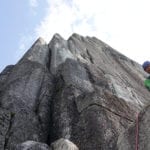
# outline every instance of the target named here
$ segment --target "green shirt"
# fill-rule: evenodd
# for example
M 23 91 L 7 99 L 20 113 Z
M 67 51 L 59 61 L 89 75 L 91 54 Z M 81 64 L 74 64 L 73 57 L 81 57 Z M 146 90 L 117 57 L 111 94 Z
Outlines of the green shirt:
M 146 79 L 144 82 L 145 87 L 149 90 L 150 90 L 150 79 Z

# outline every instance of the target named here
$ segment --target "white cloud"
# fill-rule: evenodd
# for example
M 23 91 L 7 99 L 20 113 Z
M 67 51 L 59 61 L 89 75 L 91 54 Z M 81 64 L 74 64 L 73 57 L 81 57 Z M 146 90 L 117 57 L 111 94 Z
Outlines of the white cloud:
M 32 15 L 35 16 L 36 16 L 38 12 L 37 13 L 37 9 L 39 5 L 39 4 L 38 0 L 29 0 L 29 4 L 31 12 Z
M 29 0 L 29 3 L 32 8 L 34 8 L 38 7 L 38 1 L 36 0 Z
M 35 36 L 37 37 L 42 36 L 48 42 L 55 33 L 60 33 L 63 37 L 67 39 L 71 34 L 75 32 L 85 36 L 87 35 L 91 36 L 95 36 L 107 43 L 122 53 L 135 60 L 141 63 L 146 59 L 150 59 L 150 54 L 149 50 L 150 48 L 149 43 L 150 27 L 150 23 L 149 19 L 150 17 L 149 0 L 94 0 L 90 1 L 84 0 L 47 0 L 48 5 L 47 8 L 47 13 L 46 15 L 37 26 L 35 29 Z M 37 0 L 30 0 L 32 6 L 37 6 Z

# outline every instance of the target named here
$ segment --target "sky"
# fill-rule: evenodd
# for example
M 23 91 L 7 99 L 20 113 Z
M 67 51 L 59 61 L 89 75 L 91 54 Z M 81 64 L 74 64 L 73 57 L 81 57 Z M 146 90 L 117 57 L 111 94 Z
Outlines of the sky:
M 59 33 L 64 39 L 68 39 L 73 33 L 77 33 L 84 36 L 94 36 L 103 41 L 115 49 L 128 57 L 133 60 L 141 64 L 146 60 L 150 60 L 150 38 L 149 40 L 150 32 L 150 10 L 149 8 L 150 4 L 150 0 L 82 0 L 4 0 L 0 2 L 0 72 L 8 65 L 15 64 L 32 45 L 38 37 L 43 37 L 48 44 L 52 37 L 55 33 Z

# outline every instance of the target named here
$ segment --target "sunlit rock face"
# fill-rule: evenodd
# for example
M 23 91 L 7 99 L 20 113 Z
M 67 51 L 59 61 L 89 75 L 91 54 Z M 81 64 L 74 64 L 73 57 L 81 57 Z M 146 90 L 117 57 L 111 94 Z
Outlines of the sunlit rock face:
M 150 138 L 149 129 L 150 123 L 148 117 L 149 112 L 150 94 L 143 84 L 143 80 L 147 76 L 144 72 L 139 64 L 121 54 L 103 42 L 94 37 L 84 37 L 74 33 L 68 40 L 63 39 L 59 34 L 55 34 L 48 45 L 42 38 L 39 38 L 16 65 L 6 67 L 0 75 L 0 150 L 12 150 L 19 147 L 28 146 L 42 147 L 44 143 L 47 144 L 45 149 L 52 149 L 51 144 L 56 142 L 62 138 L 76 144 L 74 149 L 87 150 L 127 150 L 134 149 L 135 145 L 136 119 L 137 114 L 141 114 L 139 122 L 143 124 L 139 129 L 139 144 L 142 150 L 144 145 L 149 150 L 149 142 L 145 142 Z M 61 149 L 62 144 L 57 144 L 56 149 Z M 139 113 L 141 110 L 145 110 L 145 113 Z M 144 135 L 147 140 L 143 141 Z M 125 148 L 124 143 L 127 143 Z

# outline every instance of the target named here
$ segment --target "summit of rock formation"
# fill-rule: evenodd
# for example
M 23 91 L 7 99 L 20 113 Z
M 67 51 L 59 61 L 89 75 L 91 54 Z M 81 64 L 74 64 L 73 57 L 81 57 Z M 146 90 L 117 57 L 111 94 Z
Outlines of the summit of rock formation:
M 128 58 L 100 40 L 95 37 L 84 37 L 75 33 L 67 40 L 63 39 L 59 34 L 55 34 L 48 44 L 40 37 L 18 62 L 17 64 L 8 66 L 0 73 L 0 150 L 28 150 L 32 149 L 39 150 L 89 150 L 133 150 L 138 146 L 139 150 L 150 150 L 150 145 L 149 141 L 150 137 L 150 118 L 149 120 L 150 111 L 149 107 L 150 101 L 150 93 L 143 84 L 144 80 L 148 75 L 144 72 L 140 64 Z

